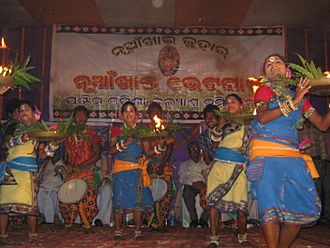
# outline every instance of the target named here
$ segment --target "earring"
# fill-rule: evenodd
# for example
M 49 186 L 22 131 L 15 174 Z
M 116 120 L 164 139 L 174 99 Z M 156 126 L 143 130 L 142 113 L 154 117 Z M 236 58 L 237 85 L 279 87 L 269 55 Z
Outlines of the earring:
M 291 70 L 289 68 L 286 72 L 285 76 L 288 78 L 291 78 L 292 76 Z

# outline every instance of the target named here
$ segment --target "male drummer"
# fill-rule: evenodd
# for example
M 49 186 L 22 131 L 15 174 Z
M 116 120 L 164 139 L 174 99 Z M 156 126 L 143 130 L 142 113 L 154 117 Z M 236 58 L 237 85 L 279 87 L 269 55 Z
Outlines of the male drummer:
M 204 174 L 208 167 L 204 160 L 200 158 L 202 157 L 201 150 L 199 143 L 195 141 L 188 143 L 188 150 L 190 159 L 180 164 L 179 170 L 180 184 L 184 186 L 182 195 L 183 199 L 189 213 L 190 219 L 190 228 L 195 228 L 199 226 L 203 228 L 207 228 L 208 226 L 209 211 L 206 208 L 202 213 L 200 218 L 198 221 L 198 216 L 195 204 L 197 203 L 195 198 L 199 193 L 201 198 L 202 196 L 201 192 L 205 191 L 206 187 L 206 175 Z
M 79 131 L 77 131 L 65 140 L 64 144 L 67 155 L 67 160 L 69 171 L 69 175 L 66 181 L 73 179 L 83 179 L 87 184 L 87 189 L 85 194 L 82 199 L 77 202 L 71 204 L 60 202 L 60 209 L 66 227 L 71 227 L 75 221 L 78 215 L 79 215 L 83 228 L 90 228 L 94 217 L 97 215 L 98 211 L 96 204 L 97 196 L 97 184 L 96 177 L 94 177 L 96 169 L 96 163 L 100 158 L 100 139 L 96 132 L 86 125 L 88 119 L 89 113 L 86 107 L 82 106 L 77 106 L 73 111 L 74 123 Z

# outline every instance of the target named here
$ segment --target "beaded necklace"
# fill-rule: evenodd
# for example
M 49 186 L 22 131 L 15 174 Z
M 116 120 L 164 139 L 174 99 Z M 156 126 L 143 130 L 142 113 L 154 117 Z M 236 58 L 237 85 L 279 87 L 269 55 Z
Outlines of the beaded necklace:
M 285 80 L 278 80 L 271 82 L 269 81 L 262 83 L 266 86 L 270 87 L 275 94 L 276 95 L 276 99 L 274 99 L 278 102 L 282 102 L 286 100 L 292 99 L 292 90 L 289 88 L 288 88 Z M 302 129 L 305 118 L 301 117 L 295 124 L 294 127 L 297 129 Z
M 292 90 L 286 86 L 285 81 L 283 81 L 277 80 L 279 81 L 274 81 L 272 82 L 268 81 L 264 83 L 264 85 L 270 87 L 275 94 L 277 98 L 277 101 L 281 101 L 282 102 L 287 100 L 292 99 Z

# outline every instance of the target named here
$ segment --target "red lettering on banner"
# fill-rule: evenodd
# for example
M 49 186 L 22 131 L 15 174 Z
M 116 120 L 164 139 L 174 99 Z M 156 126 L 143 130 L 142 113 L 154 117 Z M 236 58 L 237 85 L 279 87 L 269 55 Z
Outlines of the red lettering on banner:
M 106 75 L 94 75 L 90 76 L 84 75 L 78 75 L 73 80 L 76 88 L 86 93 L 94 92 L 98 89 L 102 90 L 107 89 L 113 89 L 117 87 L 121 90 L 131 90 L 135 89 L 148 90 L 155 90 L 159 88 L 159 83 L 155 77 L 151 76 L 143 76 L 141 77 L 133 75 L 118 75 L 116 71 L 109 70 Z M 223 94 L 223 92 L 230 91 L 243 92 L 248 91 L 252 92 L 252 87 L 254 84 L 248 79 L 236 77 L 228 77 L 222 78 L 209 76 L 201 79 L 194 77 L 184 77 L 182 78 L 175 76 L 168 78 L 166 83 L 169 90 L 177 91 L 182 89 L 186 89 L 192 91 L 200 90 L 211 91 L 216 91 L 217 94 Z
M 223 87 L 225 91 L 238 91 L 238 78 L 232 78 L 226 77 L 228 78 L 225 78 L 221 80 Z
M 189 90 L 200 90 L 201 88 L 201 84 L 199 80 L 200 79 L 198 79 L 194 77 L 186 77 L 182 79 L 182 82 L 183 86 Z
M 202 83 L 204 86 L 206 90 L 212 91 L 216 89 L 216 85 L 220 84 L 219 83 L 219 78 L 212 77 L 208 77 L 203 79 Z
M 83 91 L 88 93 L 90 92 L 94 92 L 95 90 L 95 89 L 92 85 L 92 83 L 89 77 L 84 75 L 80 75 L 76 77 L 75 76 L 74 81 L 75 85 L 77 89 L 79 89 L 83 90 Z
M 195 77 L 186 77 L 182 78 L 176 77 L 170 77 L 167 81 L 168 87 L 172 90 L 179 90 L 183 88 L 193 91 L 194 90 L 200 90 L 215 91 L 220 94 L 224 91 L 238 91 L 243 92 L 247 90 L 252 91 L 252 87 L 248 85 L 250 84 L 249 80 L 243 78 L 233 77 L 227 77 L 222 79 L 215 77 L 207 77 L 201 80 Z
M 168 87 L 173 90 L 180 90 L 181 88 L 181 79 L 178 77 L 170 77 L 169 79 L 168 77 L 167 83 Z
M 107 76 L 103 76 L 100 75 L 96 76 L 92 76 L 93 83 L 92 83 L 95 88 L 98 87 L 100 89 L 108 89 L 109 87 L 108 83 Z
M 247 79 L 239 78 L 239 91 L 244 91 L 245 90 L 246 80 Z
M 98 89 L 114 89 L 116 84 L 120 90 L 124 90 L 131 89 L 135 89 L 133 88 L 139 89 L 141 85 L 142 90 L 153 90 L 158 88 L 159 84 L 155 78 L 151 76 L 145 76 L 140 78 L 136 76 L 122 75 L 118 76 L 117 72 L 110 70 L 112 71 L 107 71 L 107 75 L 94 75 L 90 76 L 84 75 L 80 75 L 76 76 L 73 80 L 76 88 L 83 91 L 87 93 L 95 92 Z
M 134 81 L 135 81 L 133 76 L 126 76 L 122 75 L 124 76 L 120 76 L 115 79 L 115 82 L 121 90 L 132 89 L 134 88 Z
M 140 83 L 141 87 L 145 90 L 153 90 L 158 88 L 159 84 L 155 78 L 148 76 L 144 77 L 143 76 L 140 80 Z

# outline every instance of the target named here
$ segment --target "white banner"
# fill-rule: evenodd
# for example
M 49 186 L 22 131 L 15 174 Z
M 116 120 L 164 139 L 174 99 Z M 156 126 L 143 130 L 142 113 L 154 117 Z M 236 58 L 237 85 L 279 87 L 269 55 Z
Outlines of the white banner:
M 161 28 L 157 29 L 149 28 L 134 29 L 130 28 L 106 28 L 67 26 L 58 25 L 54 33 L 52 47 L 51 82 L 50 86 L 51 94 L 50 110 L 51 120 L 56 120 L 67 117 L 75 106 L 84 105 L 91 110 L 90 118 L 95 120 L 108 121 L 117 119 L 122 104 L 128 100 L 134 101 L 140 111 L 144 112 L 151 101 L 158 101 L 163 107 L 170 119 L 193 122 L 201 118 L 201 112 L 206 104 L 212 103 L 222 107 L 224 96 L 229 93 L 236 93 L 244 98 L 247 102 L 251 104 L 252 84 L 247 78 L 253 76 L 259 76 L 263 60 L 268 55 L 274 53 L 284 54 L 285 40 L 283 29 L 279 27 L 265 28 L 216 28 L 212 29 L 200 28 L 187 28 L 177 29 Z

